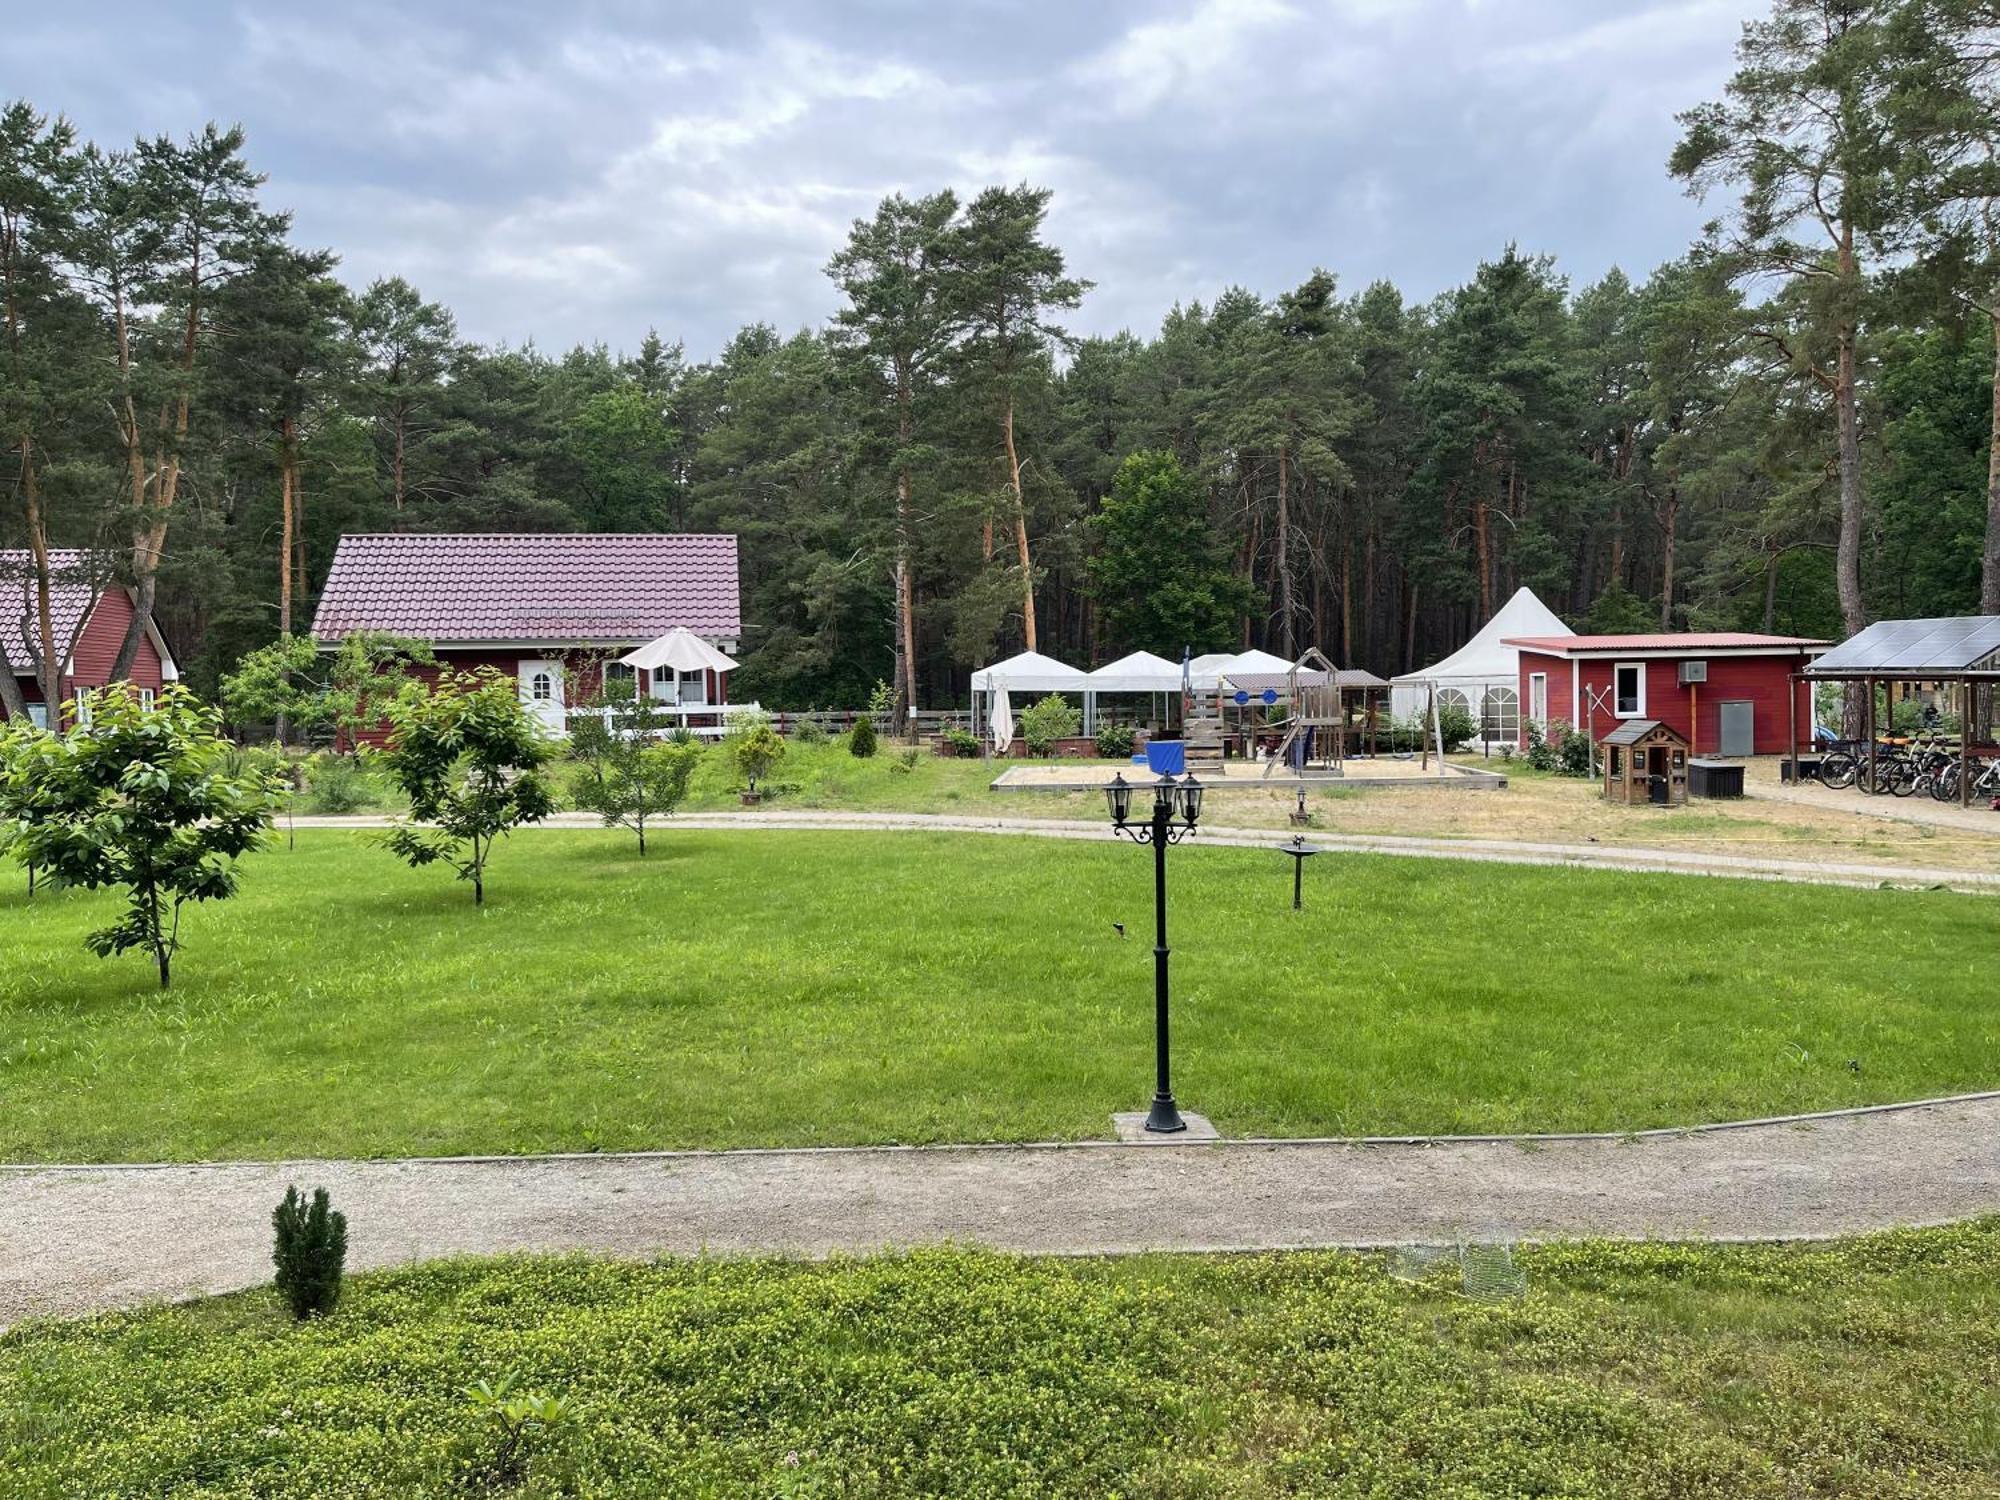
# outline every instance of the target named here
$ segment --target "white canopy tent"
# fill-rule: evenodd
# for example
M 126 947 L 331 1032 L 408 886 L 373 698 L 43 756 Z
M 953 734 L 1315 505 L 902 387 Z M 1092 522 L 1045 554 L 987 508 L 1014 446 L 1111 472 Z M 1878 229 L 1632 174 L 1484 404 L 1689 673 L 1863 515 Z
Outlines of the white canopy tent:
M 995 697 L 1017 693 L 1043 695 L 1052 692 L 1085 696 L 1088 691 L 1088 673 L 1037 652 L 1025 651 L 1003 661 L 974 671 L 971 678 L 973 705 L 972 721 L 976 725 L 994 723 Z M 1006 717 L 1011 730 L 1011 710 Z
M 1253 648 L 1239 653 L 1212 653 L 1194 658 L 1189 665 L 1190 686 L 1197 691 L 1215 691 L 1225 675 L 1246 674 L 1289 673 L 1294 663 L 1267 651 Z
M 1575 633 L 1525 585 L 1459 650 L 1431 666 L 1391 679 L 1391 714 L 1400 721 L 1430 714 L 1433 693 L 1440 709 L 1460 705 L 1472 716 L 1482 738 L 1511 742 L 1518 733 L 1524 708 L 1519 697 L 1519 649 L 1502 643 L 1509 637 L 1569 636 Z
M 1090 672 L 1086 678 L 1084 731 L 1094 732 L 1096 725 L 1096 702 L 1099 696 L 1116 694 L 1166 696 L 1179 695 L 1182 682 L 1182 666 L 1142 649 Z

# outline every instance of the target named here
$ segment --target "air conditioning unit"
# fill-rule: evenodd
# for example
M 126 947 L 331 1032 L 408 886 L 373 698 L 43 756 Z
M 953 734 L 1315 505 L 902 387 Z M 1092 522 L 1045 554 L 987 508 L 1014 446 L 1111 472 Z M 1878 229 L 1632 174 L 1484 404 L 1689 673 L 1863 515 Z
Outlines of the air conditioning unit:
M 1679 682 L 1682 686 L 1707 682 L 1707 663 L 1703 661 L 1684 660 L 1679 663 Z

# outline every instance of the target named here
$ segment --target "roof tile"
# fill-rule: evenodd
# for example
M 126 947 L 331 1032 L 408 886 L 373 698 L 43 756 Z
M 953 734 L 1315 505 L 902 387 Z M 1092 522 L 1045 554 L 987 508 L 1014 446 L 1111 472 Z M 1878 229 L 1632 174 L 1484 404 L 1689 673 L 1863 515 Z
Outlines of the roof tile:
M 545 534 L 353 534 L 342 536 L 314 619 L 313 635 L 331 643 L 356 630 L 380 630 L 436 642 L 643 643 L 679 625 L 707 637 L 734 637 L 741 633 L 736 536 L 646 533 L 553 533 Z

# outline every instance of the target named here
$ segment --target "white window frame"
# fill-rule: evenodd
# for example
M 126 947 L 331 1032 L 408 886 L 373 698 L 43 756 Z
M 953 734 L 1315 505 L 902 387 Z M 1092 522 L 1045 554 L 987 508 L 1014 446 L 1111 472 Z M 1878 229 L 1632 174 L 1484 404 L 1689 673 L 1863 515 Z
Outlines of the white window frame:
M 139 707 L 144 711 L 151 711 L 155 704 L 155 692 L 152 688 L 140 687 L 136 692 Z
M 29 722 L 37 728 L 45 730 L 49 727 L 49 706 L 45 703 L 37 701 L 26 704 Z
M 555 674 L 545 666 L 531 670 L 527 682 L 530 703 L 556 703 L 555 682 Z
M 1544 672 L 1532 672 L 1529 677 L 1529 720 L 1546 729 L 1548 722 L 1548 674 Z
M 1612 708 L 1615 717 L 1622 719 L 1640 719 L 1646 717 L 1646 698 L 1647 676 L 1646 663 L 1642 661 L 1618 661 L 1613 664 L 1612 697 Z M 1635 707 L 1629 710 L 1623 708 L 1619 688 L 1619 675 L 1629 668 L 1636 674 L 1637 690 L 1634 696 Z

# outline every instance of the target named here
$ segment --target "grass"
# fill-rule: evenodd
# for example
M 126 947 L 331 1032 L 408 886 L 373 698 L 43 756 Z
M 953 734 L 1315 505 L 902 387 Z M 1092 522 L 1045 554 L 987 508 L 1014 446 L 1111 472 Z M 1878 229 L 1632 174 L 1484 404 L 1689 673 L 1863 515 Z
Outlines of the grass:
M 623 833 L 542 831 L 519 834 L 494 856 L 484 910 L 440 871 L 407 871 L 365 833 L 318 831 L 248 862 L 238 899 L 189 912 L 173 991 L 155 992 L 141 959 L 96 960 L 80 940 L 117 909 L 110 894 L 25 892 L 17 871 L 0 897 L 0 1158 L 89 1160 L 388 1155 L 1105 1136 L 1111 1111 L 1141 1105 L 1151 1077 L 1150 853 L 1125 844 L 900 833 L 669 830 L 643 863 Z M 1883 1101 L 1993 1085 L 2000 1017 L 1991 1005 L 1996 909 L 1990 898 L 1339 855 L 1311 863 L 1304 914 L 1289 912 L 1290 863 L 1271 852 L 1196 844 L 1172 853 L 1177 1092 L 1229 1135 L 1624 1129 Z
M 634 1265 L 565 1257 L 446 1262 L 357 1278 L 330 1319 L 293 1326 L 267 1291 L 0 1335 L 0 1489 L 19 1500 L 87 1494 L 262 1498 L 486 1494 L 498 1440 L 463 1388 L 513 1372 L 526 1390 L 568 1398 L 566 1418 L 527 1434 L 524 1495 L 1330 1497 L 1620 1496 L 1622 1500 L 1961 1500 L 2000 1493 L 2000 1228 L 1991 1222 L 1813 1247 L 1555 1246 L 1522 1253 L 1527 1295 L 1494 1306 L 1466 1300 L 1448 1269 L 1405 1283 L 1372 1258 L 1336 1253 L 1068 1262 L 950 1251 L 823 1263 L 710 1260 Z

